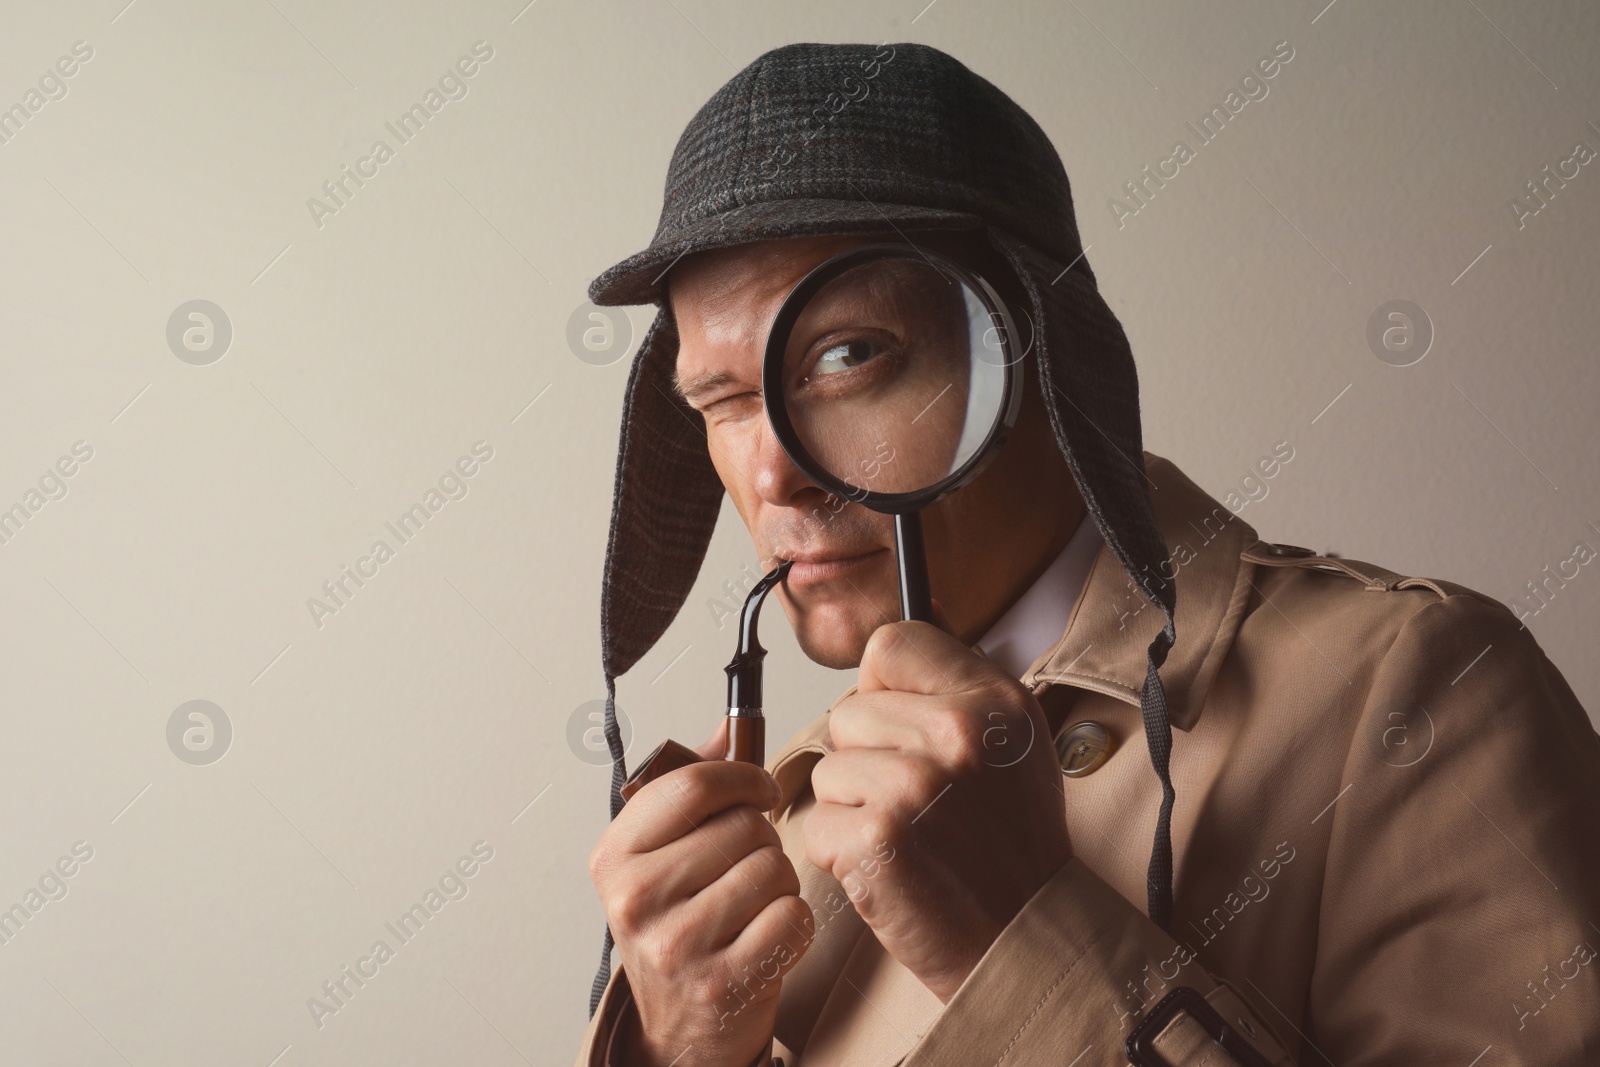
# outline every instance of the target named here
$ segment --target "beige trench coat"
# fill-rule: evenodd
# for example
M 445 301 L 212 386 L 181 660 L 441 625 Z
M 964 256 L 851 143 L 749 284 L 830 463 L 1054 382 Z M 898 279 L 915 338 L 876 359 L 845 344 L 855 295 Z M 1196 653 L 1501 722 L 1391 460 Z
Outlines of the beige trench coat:
M 782 981 L 773 1052 L 788 1067 L 1044 1064 L 1072 1067 L 1124 1065 L 1129 1030 L 1178 986 L 1193 988 L 1273 1065 L 1600 1066 L 1600 739 L 1567 684 L 1506 606 L 1461 586 L 1259 542 L 1253 529 L 1164 460 L 1147 455 L 1155 506 L 1177 580 L 1176 647 L 1161 671 L 1174 720 L 1174 917 L 1170 936 L 1145 917 L 1145 875 L 1160 793 L 1142 734 L 1139 701 L 1147 645 L 1162 620 L 1103 546 L 1063 635 L 1022 677 L 1041 701 L 1070 701 L 1063 725 L 1097 721 L 1114 741 L 1108 759 L 1086 776 L 1062 779 L 1073 856 L 1009 924 L 946 1006 L 884 951 L 849 902 L 872 889 L 870 876 L 842 884 L 807 861 L 801 829 L 810 806 L 809 771 L 831 747 L 825 713 L 768 761 L 785 795 L 772 816 L 815 916 L 806 953 Z M 1235 1064 L 1185 1010 L 1159 1029 L 1154 1047 L 1173 1065 Z M 578 1065 L 603 1065 L 615 1020 L 628 1004 L 626 976 L 618 969 L 586 1034 Z

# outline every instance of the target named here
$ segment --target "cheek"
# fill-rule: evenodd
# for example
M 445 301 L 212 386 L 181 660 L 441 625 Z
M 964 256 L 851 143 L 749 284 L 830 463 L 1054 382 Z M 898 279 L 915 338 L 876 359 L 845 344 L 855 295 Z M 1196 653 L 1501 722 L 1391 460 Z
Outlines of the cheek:
M 974 560 L 984 560 L 996 546 L 984 543 L 983 532 L 989 527 L 986 518 L 1005 507 L 1006 502 L 981 475 L 977 480 L 923 511 L 924 535 L 931 566 L 942 571 L 970 568 Z
M 753 506 L 755 499 L 754 487 L 744 473 L 751 469 L 753 454 L 751 447 L 753 435 L 723 424 L 707 427 L 707 447 L 713 465 L 722 483 L 743 517 L 748 521 L 750 515 L 747 508 Z

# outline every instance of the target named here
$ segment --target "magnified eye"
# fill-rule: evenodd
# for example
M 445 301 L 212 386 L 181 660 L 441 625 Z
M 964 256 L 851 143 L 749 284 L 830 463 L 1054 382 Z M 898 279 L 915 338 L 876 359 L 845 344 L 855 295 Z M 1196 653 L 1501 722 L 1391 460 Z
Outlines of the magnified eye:
M 870 339 L 854 339 L 834 345 L 820 354 L 812 368 L 812 374 L 822 376 L 860 366 L 877 355 L 881 346 Z

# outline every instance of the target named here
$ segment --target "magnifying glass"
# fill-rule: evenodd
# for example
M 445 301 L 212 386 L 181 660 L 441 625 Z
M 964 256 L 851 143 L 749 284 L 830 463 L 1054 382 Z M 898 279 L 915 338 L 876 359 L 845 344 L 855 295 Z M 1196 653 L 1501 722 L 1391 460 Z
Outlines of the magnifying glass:
M 1015 423 L 1023 393 L 1017 368 L 1022 356 L 1010 311 L 991 284 L 973 270 L 944 255 L 906 242 L 860 245 L 824 261 L 794 286 L 773 320 L 764 355 L 762 387 L 768 419 L 786 455 L 807 478 L 836 497 L 894 516 L 902 618 L 931 622 L 931 599 L 920 511 L 971 481 L 994 457 Z

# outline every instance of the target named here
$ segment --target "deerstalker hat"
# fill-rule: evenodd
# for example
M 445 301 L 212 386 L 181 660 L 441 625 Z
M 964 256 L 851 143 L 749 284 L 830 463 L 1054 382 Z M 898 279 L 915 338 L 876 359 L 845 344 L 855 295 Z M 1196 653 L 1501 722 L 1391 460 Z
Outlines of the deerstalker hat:
M 1122 325 L 1101 296 L 1080 242 L 1065 167 L 1041 127 L 1002 91 L 946 53 L 926 45 L 802 43 L 777 48 L 760 55 L 719 89 L 691 119 L 672 154 L 657 231 L 648 247 L 605 270 L 588 287 L 596 305 L 655 303 L 657 312 L 635 355 L 626 387 L 601 596 L 602 663 L 607 693 L 604 729 L 612 758 L 611 815 L 620 812 L 626 771 L 615 713 L 615 678 L 629 670 L 660 638 L 690 595 L 715 527 L 724 490 L 708 454 L 702 418 L 677 395 L 672 382 L 679 340 L 665 289 L 666 273 L 686 254 L 763 240 L 823 234 L 873 234 L 915 242 L 919 229 L 968 230 L 983 237 L 1012 274 L 1026 305 L 1012 310 L 1031 321 L 1039 387 L 1053 432 L 1090 517 L 1137 589 L 1164 612 L 1164 626 L 1149 646 L 1141 709 L 1150 756 L 1163 793 L 1149 868 L 1148 914 L 1165 929 L 1171 915 L 1171 725 L 1158 671 L 1175 640 L 1173 583 L 1160 577 L 1167 558 L 1146 487 L 1135 365 Z M 609 979 L 612 941 L 608 927 L 589 1006 L 591 1017 Z

